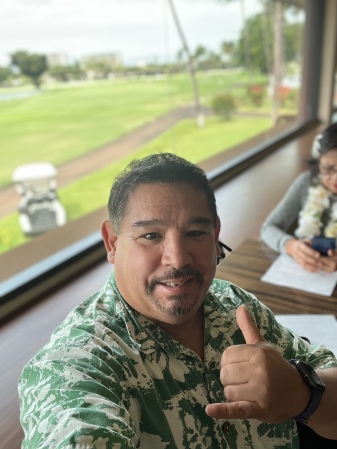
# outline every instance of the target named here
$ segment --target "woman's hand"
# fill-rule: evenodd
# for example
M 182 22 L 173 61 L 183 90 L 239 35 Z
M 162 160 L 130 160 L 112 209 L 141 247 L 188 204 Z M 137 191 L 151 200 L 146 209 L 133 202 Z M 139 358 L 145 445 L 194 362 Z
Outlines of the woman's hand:
M 334 250 L 330 250 L 332 249 L 328 250 L 328 256 L 322 256 L 321 259 L 322 265 L 323 263 L 322 270 L 329 272 L 333 272 L 337 270 L 337 252 Z
M 322 257 L 318 251 L 312 249 L 310 245 L 310 240 L 302 240 L 292 239 L 286 242 L 285 248 L 286 252 L 304 269 L 311 272 L 315 272 L 319 271 L 323 269 Z
M 323 256 L 317 251 L 311 248 L 310 244 L 310 240 L 303 240 L 291 239 L 286 243 L 285 248 L 288 255 L 289 255 L 304 269 L 311 272 L 316 272 L 321 270 L 329 272 L 333 272 L 337 270 L 337 252 L 334 250 L 328 250 L 328 256 Z

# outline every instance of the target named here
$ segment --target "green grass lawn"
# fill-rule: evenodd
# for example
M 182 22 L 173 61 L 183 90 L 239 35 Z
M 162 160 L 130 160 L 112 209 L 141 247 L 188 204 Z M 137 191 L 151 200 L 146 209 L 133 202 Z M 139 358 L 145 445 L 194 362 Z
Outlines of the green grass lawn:
M 35 96 L 8 101 L 0 101 L 0 187 L 12 183 L 11 178 L 14 169 L 20 164 L 47 161 L 57 166 L 74 159 L 122 136 L 163 114 L 180 106 L 193 103 L 193 93 L 188 73 L 172 75 L 84 82 L 73 84 L 62 83 L 43 86 L 41 93 Z M 132 158 L 163 151 L 173 152 L 197 163 L 258 134 L 271 127 L 271 119 L 264 117 L 235 117 L 227 123 L 217 117 L 207 118 L 205 128 L 198 128 L 194 120 L 185 120 L 136 152 L 59 190 L 60 198 L 66 209 L 68 221 L 76 219 L 96 209 L 106 205 L 111 184 L 117 173 L 126 166 Z M 254 75 L 235 70 L 231 71 L 198 72 L 197 76 L 200 98 L 202 105 L 210 105 L 214 95 L 221 92 L 229 92 L 236 98 L 239 111 L 258 114 L 271 112 L 271 100 L 267 96 L 261 108 L 254 107 L 247 97 L 247 85 L 257 83 L 266 84 L 266 78 L 261 75 Z M 0 254 L 27 241 L 19 226 L 18 217 L 16 212 L 0 220 Z M 31 85 L 18 88 L 0 89 L 0 94 L 31 91 Z
M 267 118 L 255 117 L 240 117 L 236 116 L 230 121 L 226 122 L 216 117 L 207 118 L 205 127 L 199 129 L 194 120 L 184 120 L 177 125 L 134 153 L 59 190 L 60 200 L 67 210 L 67 221 L 76 219 L 107 204 L 111 184 L 116 175 L 134 158 L 143 157 L 149 154 L 166 151 L 175 153 L 195 163 L 199 162 L 252 137 L 270 128 L 271 120 Z M 0 254 L 30 240 L 22 234 L 19 224 L 17 213 L 13 213 L 0 220 Z
M 10 183 L 13 170 L 20 164 L 43 161 L 48 161 L 57 166 L 75 158 L 123 135 L 166 112 L 193 100 L 191 83 L 187 73 L 162 77 L 151 77 L 139 79 L 123 79 L 103 81 L 87 82 L 76 85 L 60 84 L 44 87 L 40 95 L 26 98 L 0 102 L 0 187 Z M 261 75 L 253 77 L 241 72 L 223 72 L 199 72 L 197 76 L 201 101 L 206 105 L 215 93 L 225 90 L 240 91 L 247 83 L 264 81 Z M 33 90 L 28 85 L 26 91 Z M 2 88 L 0 93 L 6 91 Z

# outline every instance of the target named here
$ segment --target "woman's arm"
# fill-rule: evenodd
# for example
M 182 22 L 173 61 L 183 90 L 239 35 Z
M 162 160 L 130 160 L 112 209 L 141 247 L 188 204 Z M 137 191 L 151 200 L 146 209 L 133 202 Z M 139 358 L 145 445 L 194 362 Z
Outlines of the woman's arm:
M 307 196 L 308 189 L 311 183 L 310 173 L 308 172 L 303 173 L 295 180 L 279 203 L 272 211 L 263 223 L 260 236 L 262 241 L 276 252 L 282 253 L 286 253 L 285 245 L 289 240 L 293 240 L 296 238 L 288 232 L 291 227 L 297 220 L 299 212 L 302 208 Z

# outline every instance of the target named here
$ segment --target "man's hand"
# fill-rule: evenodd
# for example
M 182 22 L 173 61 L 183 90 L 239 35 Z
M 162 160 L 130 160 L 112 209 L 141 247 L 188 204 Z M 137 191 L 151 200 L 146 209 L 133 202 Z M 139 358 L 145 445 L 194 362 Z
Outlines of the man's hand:
M 224 395 L 229 402 L 225 403 L 211 404 L 206 407 L 206 413 L 213 418 L 222 419 L 257 419 L 264 422 L 282 422 L 302 412 L 308 403 L 310 396 L 309 388 L 305 385 L 295 367 L 285 360 L 276 350 L 273 345 L 264 341 L 258 329 L 251 319 L 245 306 L 241 306 L 237 310 L 236 319 L 246 341 L 245 345 L 232 346 L 225 350 L 222 356 L 221 363 L 220 380 L 224 387 Z

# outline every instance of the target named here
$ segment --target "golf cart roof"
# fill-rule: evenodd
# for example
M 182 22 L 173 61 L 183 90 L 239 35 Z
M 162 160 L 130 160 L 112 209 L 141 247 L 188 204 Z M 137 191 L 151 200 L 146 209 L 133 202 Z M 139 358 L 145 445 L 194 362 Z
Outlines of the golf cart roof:
M 53 178 L 56 176 L 57 171 L 55 167 L 51 163 L 45 162 L 35 163 L 30 164 L 22 165 L 16 168 L 13 173 L 12 178 L 14 182 L 21 182 L 39 180 Z

